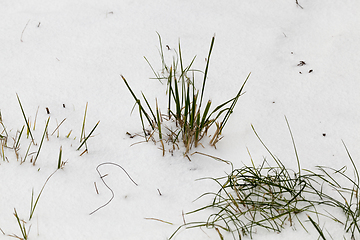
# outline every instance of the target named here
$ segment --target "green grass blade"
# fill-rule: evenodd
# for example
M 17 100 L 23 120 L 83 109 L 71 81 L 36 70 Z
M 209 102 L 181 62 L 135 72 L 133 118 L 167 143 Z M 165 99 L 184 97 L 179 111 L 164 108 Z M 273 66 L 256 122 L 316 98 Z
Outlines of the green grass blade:
M 23 108 L 19 97 L 17 93 L 16 93 L 19 104 L 24 118 L 25 124 L 26 122 L 27 130 L 28 130 L 31 137 L 32 142 L 33 140 L 34 145 L 36 145 L 34 139 L 34 138 L 31 131 L 30 127 L 26 118 L 26 116 Z
M 162 64 L 162 68 L 166 70 L 168 73 L 169 71 L 169 70 L 165 62 L 163 51 L 162 42 L 160 34 L 157 32 L 156 32 L 158 36 L 159 40 L 160 48 L 160 53 Z
M 221 133 L 227 122 L 239 98 L 240 97 L 244 87 L 246 83 L 249 78 L 251 73 L 249 73 L 246 79 L 240 89 L 238 93 L 235 97 L 232 103 L 225 116 L 224 117 L 223 121 L 221 122 L 219 134 L 221 134 Z
M 88 135 L 83 141 L 77 149 L 78 150 L 85 144 L 88 139 L 92 134 L 100 122 L 99 120 Z
M 156 99 L 156 105 L 157 121 L 157 125 L 159 133 L 159 139 L 162 140 L 161 126 L 160 111 L 158 107 L 158 104 Z
M 208 70 L 209 66 L 210 58 L 212 51 L 215 39 L 215 34 L 212 38 L 212 39 L 208 55 L 207 60 L 204 76 L 203 82 L 202 85 L 201 95 L 200 99 L 200 103 L 199 103 L 201 107 L 201 105 L 202 101 L 205 88 L 205 86 L 207 78 Z
M 308 217 L 308 218 L 311 222 L 312 224 L 320 235 L 323 240 L 327 240 L 326 239 L 324 235 L 323 232 L 317 223 L 309 216 Z
M 60 169 L 61 168 L 61 164 L 62 152 L 62 146 L 60 146 L 59 156 L 58 160 L 58 164 L 57 169 Z
M 14 215 L 17 221 L 20 228 L 21 232 L 22 235 L 24 240 L 27 240 L 27 235 L 25 226 L 24 222 L 22 226 L 21 224 L 21 221 L 19 217 L 18 216 L 16 209 L 14 207 Z
M 211 102 L 212 103 L 210 99 L 209 101 L 208 101 L 203 114 L 200 126 L 200 129 L 203 130 L 203 129 L 208 122 L 205 121 L 207 118 L 208 113 L 211 106 Z
M 144 58 L 152 70 L 156 78 L 156 80 L 157 78 L 159 82 L 162 83 L 161 80 L 162 79 L 158 73 L 156 73 L 156 72 L 146 57 L 144 55 Z
M 33 160 L 33 164 L 34 166 L 36 162 L 40 152 L 45 136 L 47 132 L 48 125 L 50 120 L 50 117 L 48 117 L 48 119 L 46 123 L 42 138 L 40 143 L 39 148 L 35 157 L 34 162 Z
M 37 197 L 34 203 L 33 201 L 34 193 L 33 189 L 32 192 L 31 207 L 30 211 L 29 222 L 32 218 L 34 213 L 39 200 L 42 193 L 46 185 L 49 180 L 57 171 L 56 169 L 46 180 Z
M 143 108 L 141 104 L 139 99 L 136 96 L 130 87 L 125 78 L 121 75 L 122 78 L 128 89 L 132 95 L 135 100 L 136 104 L 140 105 L 139 106 L 139 111 L 144 113 L 144 114 L 148 121 L 149 125 L 153 128 L 153 124 L 150 119 L 150 118 L 147 113 Z M 151 111 L 151 108 L 150 109 Z
M 84 115 L 82 127 L 80 138 L 79 142 L 80 140 L 80 144 L 81 143 L 85 137 L 86 133 L 85 135 L 85 124 L 87 112 L 88 105 L 88 101 L 86 104 Z M 87 150 L 87 145 L 86 148 Z M 85 144 L 86 146 L 86 143 Z
M 295 153 L 297 161 L 298 169 L 298 175 L 301 176 L 301 170 L 299 157 L 297 151 L 297 147 L 296 149 L 294 138 L 291 130 L 290 127 L 289 123 L 285 115 L 285 118 L 290 134 L 292 140 L 293 146 Z
M 25 127 L 25 126 L 24 124 L 19 134 L 19 136 L 17 140 L 15 145 L 15 149 L 18 149 L 19 148 L 20 140 L 21 137 L 24 129 Z
M 145 100 L 145 102 L 153 117 L 154 122 L 156 123 L 156 118 L 152 109 L 144 94 L 142 93 L 144 92 L 141 92 L 144 100 Z M 154 129 L 153 126 L 152 122 L 150 125 L 152 128 L 153 129 Z

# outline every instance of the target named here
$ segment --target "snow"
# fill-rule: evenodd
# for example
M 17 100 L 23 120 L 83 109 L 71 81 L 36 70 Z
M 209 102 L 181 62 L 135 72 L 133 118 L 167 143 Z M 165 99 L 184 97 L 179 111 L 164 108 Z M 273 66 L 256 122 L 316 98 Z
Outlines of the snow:
M 11 1 L 5 0 L 0 3 L 0 107 L 3 122 L 9 134 L 8 144 L 25 123 L 16 96 L 18 94 L 26 114 L 33 124 L 38 109 L 36 128 L 33 132 L 35 140 L 39 145 L 46 121 L 50 115 L 49 134 L 66 117 L 58 132 L 45 140 L 35 166 L 29 162 L 30 156 L 21 166 L 12 149 L 4 149 L 9 162 L 0 160 L 0 227 L 5 234 L 0 233 L 0 239 L 9 239 L 11 234 L 22 235 L 13 213 L 15 207 L 20 219 L 28 220 L 32 188 L 36 197 L 47 179 L 56 169 L 60 146 L 64 149 L 62 159 L 68 162 L 49 179 L 40 198 L 33 217 L 25 226 L 31 228 L 28 239 L 167 239 L 183 222 L 182 212 L 192 211 L 209 203 L 210 198 L 193 201 L 203 193 L 219 190 L 215 182 L 195 180 L 204 177 L 219 177 L 231 171 L 230 166 L 200 155 L 191 155 L 191 162 L 179 152 L 164 155 L 153 143 L 132 144 L 142 139 L 128 137 L 125 132 L 141 133 L 141 125 L 136 111 L 130 115 L 134 102 L 119 74 L 124 76 L 137 94 L 143 91 L 151 102 L 164 96 L 165 88 L 156 80 L 148 80 L 153 74 L 143 57 L 144 55 L 158 71 L 161 66 L 157 32 L 161 35 L 163 43 L 176 50 L 180 38 L 184 60 L 189 63 L 196 54 L 195 68 L 203 70 L 212 35 L 216 36 L 206 89 L 206 98 L 211 98 L 215 104 L 234 96 L 250 71 L 251 75 L 245 87 L 246 94 L 241 97 L 216 149 L 206 144 L 196 150 L 231 161 L 236 168 L 251 164 L 248 149 L 256 165 L 260 164 L 267 153 L 251 129 L 251 123 L 262 139 L 272 151 L 287 167 L 296 169 L 296 159 L 284 116 L 288 119 L 294 136 L 302 168 L 313 169 L 317 164 L 339 168 L 350 163 L 341 141 L 345 142 L 354 160 L 359 165 L 360 154 L 359 95 L 360 37 L 359 2 L 354 0 L 338 1 L 318 1 L 298 0 L 303 10 L 292 1 L 215 1 L 116 1 L 112 0 L 96 1 Z M 306 233 L 298 223 L 295 230 L 290 226 L 279 234 L 259 231 L 253 239 L 317 239 L 317 232 L 306 222 L 311 233 Z M 88 103 L 86 134 L 101 120 L 88 144 L 89 152 L 79 156 L 84 149 L 77 152 L 86 103 Z M 174 239 L 220 239 L 215 230 L 198 229 L 181 230 Z M 110 200 L 111 194 L 96 171 L 96 167 L 103 162 L 116 163 L 125 169 L 138 186 L 132 183 L 121 168 L 111 165 L 103 165 L 99 169 L 116 196 L 108 205 L 91 215 L 93 211 Z M 323 223 L 334 239 L 342 239 L 345 234 L 341 225 L 328 220 Z M 205 221 L 211 210 L 185 216 L 186 222 Z M 19 152 L 21 156 L 25 155 L 30 140 L 23 135 Z M 167 51 L 165 57 L 170 58 L 173 51 Z M 65 138 L 71 129 L 71 137 Z M 303 60 L 305 65 L 297 66 Z

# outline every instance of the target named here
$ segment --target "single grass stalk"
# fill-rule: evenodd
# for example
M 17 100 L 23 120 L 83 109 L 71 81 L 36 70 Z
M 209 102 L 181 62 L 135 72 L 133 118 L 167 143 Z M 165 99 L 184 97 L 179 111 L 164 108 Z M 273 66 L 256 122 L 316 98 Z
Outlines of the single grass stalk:
M 68 134 L 67 133 L 66 138 L 69 138 L 72 131 L 71 129 Z
M 32 144 L 32 141 L 30 141 L 30 142 L 25 155 L 23 161 L 22 160 L 21 164 L 26 161 L 26 159 L 28 155 L 30 148 Z
M 86 138 L 83 139 L 83 140 L 77 149 L 77 150 L 81 150 L 80 149 L 84 144 L 86 144 L 86 142 L 88 139 L 92 134 L 100 122 L 101 121 L 98 121 L 91 131 Z
M 0 134 L 0 140 L 4 140 L 4 145 L 7 146 L 7 143 L 8 133 L 7 133 L 5 125 L 4 126 L 1 113 L 1 109 L 0 111 L 0 123 L 3 128 L 2 132 Z M 1 135 L 4 133 L 5 133 L 5 135 Z
M 82 142 L 85 137 L 85 124 L 87 112 L 88 103 L 87 101 L 85 109 L 83 122 L 82 127 L 80 138 L 80 143 Z M 85 141 L 85 145 L 86 149 L 88 149 L 87 144 Z
M 166 221 L 156 218 L 145 218 L 143 219 L 149 220 L 153 220 L 165 223 L 171 225 L 173 225 L 173 223 Z
M 323 240 L 327 240 L 326 239 L 322 230 L 318 224 L 308 215 L 309 216 L 307 216 L 310 221 L 317 231 Z
M 28 121 L 27 121 L 25 113 L 23 108 L 19 97 L 17 93 L 16 92 L 17 97 L 22 113 L 27 127 L 27 131 L 28 131 L 31 137 L 32 142 L 33 140 L 34 145 L 36 145 L 31 131 Z
M 45 135 L 47 134 L 47 130 L 50 119 L 50 117 L 48 117 L 45 127 L 42 138 L 40 143 L 39 148 L 33 162 L 34 167 L 35 166 L 36 162 L 40 152 L 44 139 Z
M 23 131 L 25 127 L 25 126 L 24 124 L 20 132 L 15 145 L 14 144 L 14 149 L 18 149 L 20 145 L 20 141 Z
M 60 124 L 57 125 L 57 126 L 52 133 L 51 136 L 55 133 L 56 129 L 57 131 L 59 127 L 63 124 L 66 119 L 65 117 L 60 123 Z M 59 131 L 58 133 L 58 138 L 59 136 Z M 83 126 L 85 123 L 84 121 Z
M 151 120 L 148 113 L 145 110 L 142 106 L 141 102 L 140 101 L 136 96 L 127 82 L 124 76 L 121 75 L 122 78 L 128 89 L 133 97 L 135 101 L 135 104 L 138 104 L 139 108 L 139 113 L 141 120 L 141 121 L 143 128 L 144 133 L 146 139 L 145 127 L 144 122 L 142 118 L 142 114 L 144 114 L 146 118 L 147 119 L 149 124 L 152 128 L 154 131 L 154 121 Z M 153 116 L 154 116 L 153 112 L 149 106 L 149 104 L 148 106 Z M 143 93 L 143 96 L 146 102 L 148 103 Z
M 207 78 L 208 71 L 209 67 L 210 59 L 211 55 L 215 40 L 215 34 L 212 38 L 210 46 L 210 48 L 207 59 L 206 64 L 204 76 L 202 87 L 200 100 L 200 104 L 199 109 L 201 106 L 202 101 L 205 88 L 205 85 Z
M 38 106 L 35 116 L 33 129 L 35 132 L 37 118 L 39 107 L 40 106 Z
M 85 137 L 85 124 L 87 111 L 88 103 L 87 101 L 86 105 L 84 115 L 82 127 L 81 132 L 80 139 L 80 143 Z
M 29 218 L 29 222 L 32 218 L 36 208 L 41 195 L 47 183 L 52 176 L 56 173 L 58 169 L 54 171 L 46 180 L 37 197 L 35 201 L 34 200 L 34 189 L 32 189 L 31 202 L 30 213 Z
M 23 239 L 26 240 L 28 239 L 28 235 L 30 231 L 30 226 L 27 232 L 26 229 L 25 224 L 26 223 L 21 220 L 20 219 L 17 212 L 15 208 L 14 209 L 14 215 L 16 219 L 20 229 L 21 230 L 22 238 L 21 238 L 16 235 L 10 235 L 19 239 Z
M 299 157 L 297 152 L 297 148 L 296 148 L 294 139 L 289 123 L 285 115 L 285 119 L 289 130 L 290 135 L 292 140 L 293 146 L 295 153 L 296 158 L 298 167 L 298 175 L 301 176 L 301 170 Z
M 58 160 L 58 164 L 57 169 L 60 169 L 62 166 L 62 160 L 61 162 L 62 154 L 62 146 L 60 146 L 59 156 Z
M 4 146 L 5 145 L 1 144 L 2 152 L 2 158 L 5 163 L 5 157 Z

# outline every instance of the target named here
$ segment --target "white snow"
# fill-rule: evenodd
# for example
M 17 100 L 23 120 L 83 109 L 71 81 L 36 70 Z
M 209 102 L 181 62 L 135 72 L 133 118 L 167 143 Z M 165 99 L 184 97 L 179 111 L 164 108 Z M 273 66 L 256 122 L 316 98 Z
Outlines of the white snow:
M 188 62 L 196 55 L 195 68 L 204 70 L 212 35 L 216 35 L 206 88 L 206 97 L 219 104 L 236 93 L 250 71 L 251 76 L 230 120 L 216 149 L 204 143 L 205 148 L 193 149 L 231 161 L 236 168 L 251 164 L 248 149 L 255 163 L 260 164 L 267 153 L 251 129 L 251 123 L 262 139 L 272 151 L 287 167 L 296 169 L 296 158 L 284 116 L 288 119 L 294 136 L 302 168 L 313 169 L 317 164 L 338 168 L 351 165 L 341 140 L 345 142 L 354 160 L 359 165 L 360 153 L 359 96 L 360 36 L 359 1 L 318 1 L 298 0 L 303 9 L 295 4 L 295 0 L 267 1 L 262 0 L 242 1 L 170 1 L 158 0 L 152 1 L 126 0 L 80 1 L 3 0 L 0 4 L 0 108 L 3 121 L 9 134 L 8 145 L 12 146 L 16 133 L 25 124 L 16 95 L 20 97 L 25 112 L 32 125 L 38 108 L 36 129 L 33 133 L 37 146 L 32 147 L 30 152 L 37 151 L 47 119 L 50 115 L 49 135 L 64 118 L 67 118 L 56 133 L 45 140 L 35 166 L 29 162 L 31 155 L 21 166 L 12 149 L 4 149 L 9 162 L 0 159 L 0 230 L 0 239 L 11 239 L 10 235 L 22 236 L 14 214 L 14 207 L 20 218 L 26 221 L 25 228 L 31 227 L 29 239 L 129 239 L 166 240 L 183 222 L 182 212 L 188 212 L 209 204 L 210 198 L 195 199 L 205 192 L 217 192 L 218 186 L 210 180 L 195 181 L 204 177 L 220 177 L 231 171 L 230 166 L 200 155 L 192 155 L 190 161 L 179 152 L 163 157 L 158 145 L 149 142 L 129 146 L 142 138 L 129 138 L 126 132 L 141 133 L 141 124 L 136 110 L 130 115 L 134 102 L 120 76 L 124 76 L 137 94 L 143 91 L 151 103 L 165 96 L 165 86 L 149 78 L 154 76 L 143 55 L 159 70 L 161 66 L 157 32 L 162 36 L 163 45 L 176 50 L 180 38 L 184 60 Z M 317 239 L 318 235 L 309 222 L 303 223 L 310 229 L 308 234 L 296 221 L 295 226 L 287 228 L 280 234 L 258 230 L 253 239 Z M 181 230 L 173 239 L 220 239 L 216 230 L 198 229 Z M 68 163 L 48 180 L 31 220 L 27 221 L 29 217 L 32 188 L 36 199 L 47 178 L 56 170 L 60 146 L 64 149 L 62 159 Z M 89 152 L 79 156 L 84 149 L 77 151 L 85 108 L 87 101 L 86 134 L 101 120 L 92 137 L 87 141 Z M 91 215 L 93 211 L 110 200 L 111 193 L 102 182 L 96 170 L 97 165 L 105 162 L 116 163 L 125 169 L 138 186 L 132 183 L 121 168 L 111 165 L 100 166 L 99 170 L 116 196 L 108 205 Z M 328 230 L 334 239 L 351 239 L 340 224 L 327 219 L 321 226 Z M 186 222 L 205 221 L 212 212 L 209 210 L 185 216 Z M 24 157 L 30 140 L 25 137 L 26 126 L 20 142 L 20 156 Z M 307 65 L 296 66 L 303 60 Z M 231 239 L 231 235 L 224 234 L 225 239 Z M 65 138 L 71 129 L 71 137 Z M 168 50 L 166 57 L 172 56 Z

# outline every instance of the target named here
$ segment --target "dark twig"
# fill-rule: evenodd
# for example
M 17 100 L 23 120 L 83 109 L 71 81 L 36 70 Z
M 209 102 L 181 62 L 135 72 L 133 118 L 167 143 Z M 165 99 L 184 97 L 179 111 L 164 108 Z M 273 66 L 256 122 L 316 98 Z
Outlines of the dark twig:
M 304 8 L 298 3 L 298 0 L 296 0 L 296 4 L 302 9 Z
M 110 162 L 104 162 L 106 163 L 102 163 L 97 166 L 96 171 L 97 171 L 99 175 L 101 180 L 105 186 L 109 189 L 112 195 L 109 201 L 103 205 L 99 207 L 88 215 L 91 215 L 107 205 L 112 201 L 115 195 L 113 191 L 106 183 L 103 178 L 108 174 L 104 175 L 101 175 L 100 171 L 98 170 L 100 166 L 105 165 L 113 165 L 118 167 L 122 169 L 131 181 L 137 186 L 139 185 L 130 177 L 130 176 L 123 167 L 122 167 L 118 164 Z

